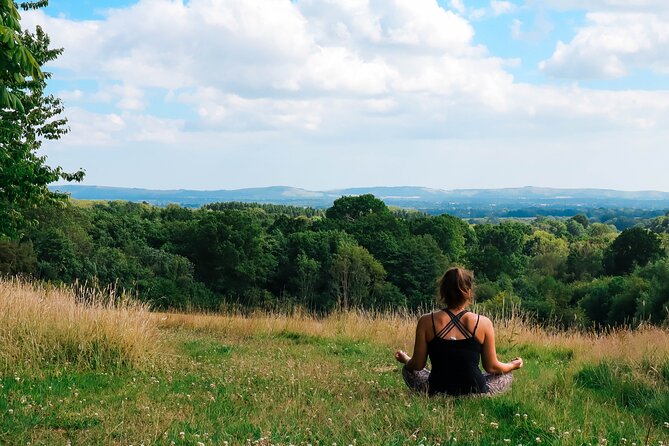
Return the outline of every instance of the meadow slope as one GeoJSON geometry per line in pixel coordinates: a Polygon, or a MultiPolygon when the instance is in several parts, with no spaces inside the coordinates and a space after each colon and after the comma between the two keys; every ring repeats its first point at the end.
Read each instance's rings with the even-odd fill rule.
{"type": "Polygon", "coordinates": [[[616,444],[669,444],[669,331],[653,327],[616,331],[604,335],[552,332],[515,319],[496,322],[500,357],[524,356],[526,366],[515,374],[512,391],[497,398],[432,398],[407,392],[392,354],[395,348],[411,350],[416,316],[346,312],[319,319],[306,315],[198,315],[155,313],[129,302],[11,281],[0,282],[0,445],[87,445],[91,444],[146,445],[237,445],[343,445],[550,444],[561,445],[616,444]]]}

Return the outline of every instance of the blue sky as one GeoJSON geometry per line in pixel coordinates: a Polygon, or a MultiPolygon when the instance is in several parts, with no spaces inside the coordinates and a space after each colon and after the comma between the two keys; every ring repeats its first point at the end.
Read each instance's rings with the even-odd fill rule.
{"type": "Polygon", "coordinates": [[[72,132],[59,141],[44,143],[49,162],[70,169],[85,168],[87,184],[159,188],[225,189],[283,184],[313,189],[382,185],[414,185],[447,189],[460,188],[536,186],[669,190],[665,166],[669,165],[669,3],[664,0],[438,0],[140,0],[52,0],[46,9],[22,14],[24,27],[42,26],[66,53],[47,68],[55,74],[48,90],[63,99],[72,132]]]}

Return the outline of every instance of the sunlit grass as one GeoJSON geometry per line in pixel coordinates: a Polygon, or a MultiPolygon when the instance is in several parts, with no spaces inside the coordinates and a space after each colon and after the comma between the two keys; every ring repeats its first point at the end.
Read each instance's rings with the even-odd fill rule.
{"type": "Polygon", "coordinates": [[[72,365],[81,368],[107,368],[111,366],[127,367],[145,362],[147,353],[156,346],[159,332],[151,320],[146,306],[129,299],[115,297],[113,293],[34,284],[15,280],[0,280],[0,371],[4,374],[42,368],[46,364],[72,365]]]}
{"type": "MultiPolygon", "coordinates": [[[[143,307],[128,308],[150,335],[136,339],[149,354],[141,367],[114,367],[112,360],[95,367],[83,360],[74,365],[67,355],[53,355],[45,362],[30,357],[30,350],[20,359],[34,364],[34,369],[6,370],[0,378],[0,444],[73,444],[247,445],[346,445],[547,444],[562,445],[635,444],[669,445],[669,333],[661,328],[643,327],[634,331],[619,330],[606,334],[548,331],[517,318],[497,322],[500,357],[522,355],[527,365],[515,375],[512,391],[496,398],[467,398],[429,397],[408,392],[392,355],[395,348],[411,349],[416,315],[345,312],[321,319],[306,314],[198,315],[147,312],[143,307]]],[[[138,335],[134,325],[118,323],[114,325],[128,340],[138,335]]],[[[81,307],[81,311],[104,312],[112,308],[81,307]]],[[[6,289],[27,285],[6,283],[6,289]]],[[[45,313],[38,316],[52,324],[45,313]]]]}

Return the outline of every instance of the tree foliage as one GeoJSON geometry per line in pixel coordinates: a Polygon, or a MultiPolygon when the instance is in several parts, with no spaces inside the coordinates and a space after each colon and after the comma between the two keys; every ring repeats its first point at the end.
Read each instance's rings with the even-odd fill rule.
{"type": "Polygon", "coordinates": [[[544,323],[601,327],[632,324],[644,319],[658,324],[669,322],[669,261],[662,255],[646,255],[658,250],[654,233],[629,229],[620,234],[608,224],[592,223],[578,235],[569,230],[569,220],[582,227],[582,223],[567,219],[564,226],[542,219],[528,223],[513,221],[472,225],[450,216],[410,215],[383,211],[355,213],[356,218],[316,215],[308,217],[295,208],[262,209],[256,206],[225,205],[193,210],[172,205],[164,208],[125,202],[98,203],[84,207],[72,202],[65,205],[43,205],[26,213],[26,217],[41,223],[28,228],[22,241],[0,241],[0,272],[31,274],[42,280],[69,282],[77,280],[98,286],[113,284],[119,289],[131,290],[157,308],[199,308],[213,310],[232,305],[241,308],[289,309],[296,306],[324,313],[339,308],[394,309],[428,309],[436,303],[436,279],[455,261],[474,270],[477,279],[475,293],[484,310],[498,315],[516,308],[544,323]],[[608,258],[624,259],[626,266],[613,276],[604,276],[608,258]]]}
{"type": "MultiPolygon", "coordinates": [[[[53,96],[45,94],[46,82],[50,77],[50,73],[42,73],[40,67],[56,58],[62,53],[62,49],[51,49],[48,35],[38,26],[35,33],[21,32],[18,13],[12,0],[1,0],[0,8],[0,100],[0,237],[17,237],[29,222],[25,217],[26,210],[45,202],[61,200],[66,196],[48,191],[47,185],[61,179],[68,181],[80,181],[83,177],[83,171],[68,173],[61,168],[47,166],[45,157],[38,154],[43,140],[56,140],[68,131],[65,118],[61,116],[63,109],[61,101],[53,96]]],[[[44,6],[47,2],[28,2],[21,4],[26,8],[36,8],[44,6]]]]}
{"type": "Polygon", "coordinates": [[[606,251],[604,255],[604,265],[606,273],[612,275],[618,275],[628,273],[636,266],[644,266],[650,262],[665,256],[665,252],[662,248],[660,238],[652,232],[643,228],[636,227],[625,230],[617,237],[606,251]]]}

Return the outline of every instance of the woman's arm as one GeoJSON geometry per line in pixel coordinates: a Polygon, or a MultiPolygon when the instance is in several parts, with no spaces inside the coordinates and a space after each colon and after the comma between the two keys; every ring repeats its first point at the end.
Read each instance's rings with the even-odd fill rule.
{"type": "Polygon", "coordinates": [[[482,364],[486,372],[493,374],[505,374],[522,367],[524,361],[520,358],[515,358],[507,363],[500,362],[497,357],[495,343],[494,327],[491,321],[488,318],[482,317],[480,323],[484,331],[484,337],[482,355],[482,364]]]}
{"type": "Polygon", "coordinates": [[[429,315],[423,315],[419,320],[417,326],[413,353],[413,357],[408,357],[405,352],[398,350],[395,354],[395,358],[399,361],[405,363],[405,366],[410,370],[421,370],[425,367],[427,360],[427,351],[426,326],[429,326],[429,315]]]}

